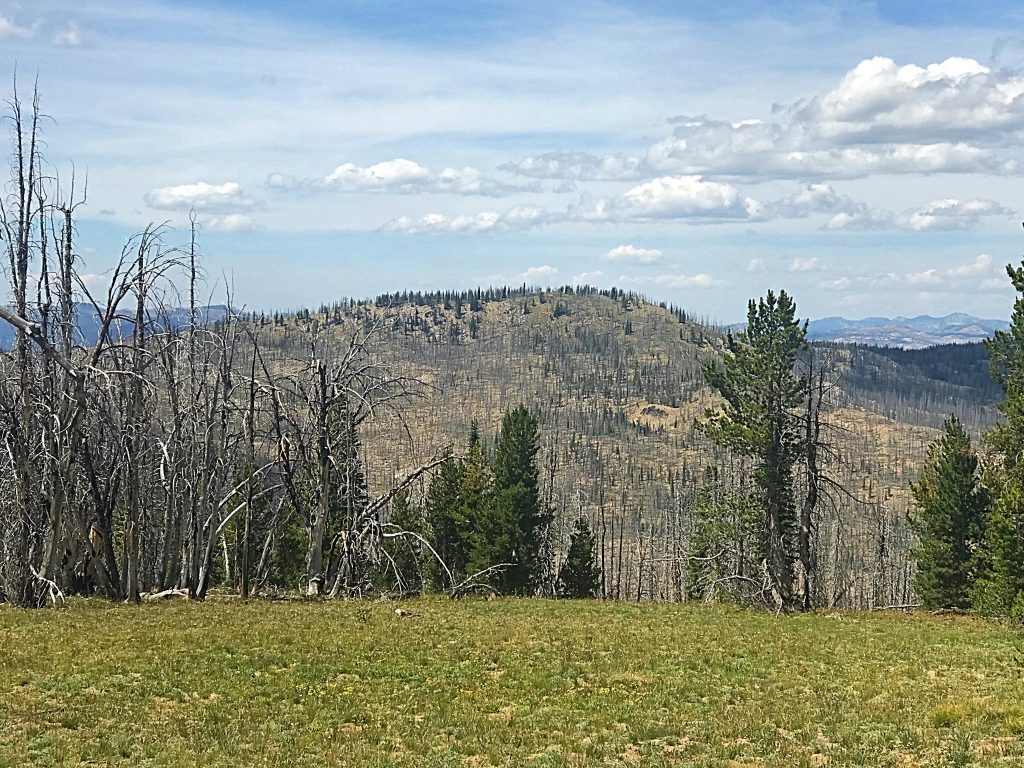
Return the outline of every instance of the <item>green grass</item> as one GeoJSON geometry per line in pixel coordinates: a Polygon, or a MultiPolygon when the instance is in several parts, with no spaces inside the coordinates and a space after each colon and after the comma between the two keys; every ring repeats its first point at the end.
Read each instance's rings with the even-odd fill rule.
{"type": "Polygon", "coordinates": [[[68,610],[24,612],[0,605],[0,765],[247,766],[551,766],[572,765],[843,766],[1024,765],[1024,685],[1020,637],[1009,628],[968,618],[837,614],[779,617],[716,606],[630,605],[529,600],[465,601],[424,600],[402,605],[419,615],[400,619],[387,603],[171,603],[133,607],[78,600],[68,610]]]}

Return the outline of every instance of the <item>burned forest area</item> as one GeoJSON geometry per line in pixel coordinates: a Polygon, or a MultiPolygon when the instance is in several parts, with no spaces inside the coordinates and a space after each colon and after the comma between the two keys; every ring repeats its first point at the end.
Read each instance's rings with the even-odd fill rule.
{"type": "MultiPolygon", "coordinates": [[[[547,265],[473,287],[404,289],[355,298],[345,284],[330,287],[337,300],[277,309],[257,308],[219,268],[217,246],[246,231],[255,252],[279,241],[248,220],[267,205],[233,183],[157,187],[145,195],[147,213],[174,211],[121,238],[113,251],[90,238],[116,230],[95,222],[95,185],[73,164],[54,161],[39,92],[16,82],[6,112],[9,175],[0,194],[0,229],[7,300],[0,303],[0,766],[813,766],[1024,765],[1024,260],[859,279],[867,290],[981,279],[1009,321],[960,315],[824,319],[814,333],[906,340],[902,347],[812,337],[811,322],[785,283],[828,282],[817,258],[796,259],[747,297],[737,292],[721,317],[746,317],[728,326],[685,303],[699,290],[734,286],[702,272],[665,278],[624,275],[616,288],[601,271],[577,277],[547,265]]],[[[629,212],[658,191],[709,190],[726,203],[721,217],[802,220],[806,200],[853,229],[927,227],[957,200],[899,219],[857,205],[811,183],[798,196],[766,205],[696,175],[664,176],[600,202],[584,196],[564,214],[518,206],[503,214],[402,216],[372,231],[385,238],[502,234],[611,216],[609,226],[664,217],[629,212]]],[[[521,174],[569,173],[519,187],[451,167],[436,175],[403,158],[366,168],[344,163],[322,180],[269,175],[261,193],[313,197],[361,183],[371,196],[569,194],[577,181],[633,182],[659,157],[546,157],[521,163],[521,174]]],[[[657,248],[612,247],[600,261],[604,270],[659,264],[657,248]]],[[[976,200],[965,217],[1012,213],[976,200]]],[[[307,253],[280,256],[298,274],[307,253]]],[[[681,136],[698,123],[672,118],[681,136]]]]}
{"type": "Polygon", "coordinates": [[[38,98],[11,102],[13,171],[3,221],[12,303],[0,310],[13,339],[3,356],[4,516],[0,539],[0,596],[13,605],[61,604],[76,594],[131,601],[179,595],[202,601],[212,592],[271,597],[406,597],[427,593],[597,597],[615,601],[735,602],[772,609],[915,607],[913,486],[951,413],[975,439],[998,422],[1001,391],[989,372],[988,352],[982,343],[908,350],[809,341],[786,291],[750,304],[750,327],[735,333],[631,291],[577,286],[396,293],[288,312],[245,312],[229,292],[213,307],[195,214],[188,230],[152,225],[128,240],[101,291],[85,282],[74,216],[87,199],[82,183],[53,173],[43,156],[38,98]],[[584,568],[589,576],[572,591],[560,577],[567,566],[584,568]],[[731,375],[729,366],[745,358],[752,368],[731,375]]]}

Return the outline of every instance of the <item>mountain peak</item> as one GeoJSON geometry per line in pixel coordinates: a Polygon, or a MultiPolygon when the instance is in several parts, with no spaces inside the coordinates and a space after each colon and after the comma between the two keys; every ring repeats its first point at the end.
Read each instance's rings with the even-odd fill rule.
{"type": "Polygon", "coordinates": [[[965,313],[956,312],[940,317],[922,315],[911,317],[869,317],[857,320],[836,316],[809,321],[808,338],[812,340],[833,341],[867,345],[909,348],[920,348],[942,344],[977,342],[989,337],[997,330],[1004,330],[1009,327],[1008,321],[975,317],[965,313]]]}

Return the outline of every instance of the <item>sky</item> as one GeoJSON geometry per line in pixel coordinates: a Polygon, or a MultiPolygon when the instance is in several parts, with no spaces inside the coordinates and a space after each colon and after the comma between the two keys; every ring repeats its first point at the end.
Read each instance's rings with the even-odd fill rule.
{"type": "Polygon", "coordinates": [[[1014,296],[1004,270],[1024,253],[1024,6],[1017,2],[659,2],[409,1],[133,0],[0,0],[0,78],[9,97],[16,77],[23,96],[38,77],[48,161],[61,179],[88,177],[88,201],[79,211],[77,246],[86,273],[100,283],[127,238],[150,223],[167,223],[168,248],[186,242],[189,210],[196,211],[211,294],[230,283],[236,303],[257,310],[296,308],[398,290],[458,289],[502,284],[619,286],[726,323],[742,319],[748,299],[781,287],[793,294],[804,317],[966,313],[1008,318],[1014,296]]]}

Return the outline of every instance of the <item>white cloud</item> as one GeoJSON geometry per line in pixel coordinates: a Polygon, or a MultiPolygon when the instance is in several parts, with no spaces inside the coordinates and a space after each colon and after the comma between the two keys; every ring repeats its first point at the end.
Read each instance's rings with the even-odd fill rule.
{"type": "Polygon", "coordinates": [[[219,217],[212,217],[202,222],[207,230],[215,232],[245,232],[254,230],[256,227],[252,219],[248,216],[244,214],[230,214],[219,217]]]}
{"type": "Polygon", "coordinates": [[[577,181],[631,181],[643,178],[642,161],[638,158],[612,154],[600,156],[581,152],[553,152],[540,155],[527,157],[519,161],[500,166],[501,170],[523,176],[541,179],[553,179],[577,181]]]}
{"type": "Polygon", "coordinates": [[[845,195],[838,194],[831,185],[824,183],[811,183],[803,186],[796,192],[778,200],[765,205],[766,215],[770,217],[795,218],[804,218],[812,214],[822,213],[859,215],[867,212],[867,206],[863,203],[857,202],[845,195]]]}
{"type": "Polygon", "coordinates": [[[656,285],[671,288],[709,287],[720,283],[720,281],[705,273],[690,275],[680,273],[678,274],[664,274],[656,276],[639,276],[621,275],[616,282],[621,285],[656,285]]]}
{"type": "Polygon", "coordinates": [[[994,272],[994,262],[991,256],[987,254],[979,254],[973,262],[958,266],[947,270],[947,274],[954,277],[974,277],[989,274],[994,272]]]}
{"type": "Polygon", "coordinates": [[[1005,132],[1018,130],[1024,126],[1024,76],[1010,71],[994,72],[973,59],[954,57],[922,67],[910,64],[899,66],[890,58],[876,57],[861,62],[843,77],[834,89],[799,109],[797,115],[801,121],[814,125],[822,136],[876,142],[919,140],[931,142],[956,141],[967,135],[998,141],[1005,137],[1005,132]]]}
{"type": "Polygon", "coordinates": [[[548,265],[534,266],[530,267],[518,276],[518,277],[528,284],[538,284],[544,281],[549,281],[555,277],[559,272],[558,268],[548,265]]]}
{"type": "Polygon", "coordinates": [[[663,219],[719,220],[756,218],[762,216],[762,207],[759,202],[743,195],[735,186],[706,180],[697,175],[660,177],[631,188],[620,197],[609,200],[589,201],[585,199],[569,212],[569,218],[587,221],[641,221],[663,219]]]}
{"type": "Polygon", "coordinates": [[[241,187],[236,181],[215,185],[204,182],[197,182],[192,184],[164,187],[151,190],[144,195],[145,203],[152,208],[166,210],[188,210],[193,208],[200,211],[227,211],[253,208],[256,204],[254,200],[243,192],[241,187]]]}
{"type": "Polygon", "coordinates": [[[431,213],[418,218],[403,216],[386,223],[381,229],[408,234],[436,234],[453,233],[464,234],[492,232],[524,231],[563,219],[562,214],[553,214],[540,207],[527,205],[516,205],[502,213],[494,211],[487,211],[475,214],[450,216],[438,213],[431,213]]]}
{"type": "MultiPolygon", "coordinates": [[[[765,213],[761,203],[744,195],[733,185],[703,180],[700,176],[661,177],[633,187],[617,198],[594,198],[584,194],[578,203],[569,207],[565,213],[552,212],[534,205],[518,205],[503,213],[491,211],[468,215],[449,216],[435,212],[418,218],[403,216],[384,224],[384,229],[414,234],[429,232],[460,232],[517,231],[562,222],[589,222],[593,223],[664,220],[684,220],[696,223],[737,220],[763,220],[765,213]]],[[[640,260],[640,251],[647,260],[653,258],[653,250],[635,249],[635,260],[640,260]]],[[[632,252],[617,251],[608,260],[622,260],[632,252]]]]}
{"type": "Polygon", "coordinates": [[[54,34],[53,39],[54,44],[60,46],[76,47],[82,45],[85,41],[85,34],[83,28],[74,21],[70,21],[65,28],[58,29],[54,34]]]}
{"type": "Polygon", "coordinates": [[[635,262],[643,264],[651,264],[660,260],[663,254],[660,250],[639,248],[632,245],[621,245],[609,250],[604,256],[605,261],[635,262]]]}
{"type": "Polygon", "coordinates": [[[802,258],[797,257],[793,259],[789,266],[788,271],[793,272],[803,272],[816,271],[823,268],[818,257],[802,258]]]}
{"type": "Polygon", "coordinates": [[[477,169],[469,166],[461,168],[446,167],[436,174],[425,166],[404,158],[396,158],[364,167],[349,163],[340,164],[330,173],[319,179],[301,179],[285,173],[270,173],[266,181],[268,188],[279,191],[295,189],[332,189],[351,193],[382,192],[408,194],[428,193],[501,197],[516,193],[542,191],[539,183],[524,185],[508,184],[485,174],[477,169]]]}
{"type": "Polygon", "coordinates": [[[33,37],[34,32],[33,28],[24,27],[17,24],[11,17],[4,15],[0,15],[0,39],[21,38],[25,39],[33,37]]]}
{"type": "Polygon", "coordinates": [[[826,230],[868,230],[885,229],[894,225],[894,217],[891,213],[870,208],[864,206],[858,210],[838,213],[827,221],[822,228],[826,230]]]}
{"type": "Polygon", "coordinates": [[[935,230],[958,230],[967,229],[977,226],[983,217],[992,216],[1010,216],[1013,212],[994,201],[985,199],[978,199],[963,201],[953,198],[934,201],[924,208],[906,213],[901,223],[906,228],[914,231],[935,230]]]}
{"type": "Polygon", "coordinates": [[[651,172],[761,178],[860,178],[873,174],[977,173],[1016,174],[1022,170],[1018,161],[997,151],[1018,144],[1020,131],[1024,129],[1024,76],[1011,70],[993,71],[971,59],[953,58],[923,67],[897,64],[888,58],[866,59],[844,75],[832,90],[778,110],[775,121],[747,120],[734,122],[704,118],[677,118],[672,136],[649,147],[642,164],[651,172]]]}
{"type": "Polygon", "coordinates": [[[413,187],[421,186],[431,178],[427,168],[415,162],[402,158],[397,159],[382,162],[363,168],[350,163],[345,163],[336,167],[332,172],[322,179],[322,183],[327,186],[335,186],[348,191],[379,190],[407,190],[413,187]]]}
{"type": "Polygon", "coordinates": [[[918,272],[908,273],[904,275],[902,279],[909,284],[914,285],[936,285],[942,283],[942,278],[937,269],[933,268],[918,272]]]}
{"type": "Polygon", "coordinates": [[[569,282],[574,285],[582,285],[603,283],[607,282],[603,271],[597,270],[598,271],[583,272],[573,276],[569,282]]]}
{"type": "Polygon", "coordinates": [[[984,173],[1003,175],[1019,173],[1021,165],[1015,160],[1000,157],[990,149],[963,142],[899,143],[862,145],[835,137],[813,136],[813,126],[740,126],[719,122],[703,122],[677,127],[673,136],[652,146],[645,160],[652,171],[770,179],[856,179],[875,174],[984,173]],[[757,135],[748,137],[743,134],[749,131],[757,135]]]}
{"type": "Polygon", "coordinates": [[[764,260],[760,258],[754,258],[749,260],[746,269],[747,272],[756,272],[766,270],[766,265],[764,260]]]}
{"type": "Polygon", "coordinates": [[[716,284],[716,280],[706,273],[699,273],[694,275],[678,274],[671,274],[661,275],[653,279],[655,283],[666,287],[673,288],[706,287],[716,284]]]}
{"type": "Polygon", "coordinates": [[[850,289],[867,290],[897,290],[904,289],[917,291],[924,287],[935,293],[952,293],[985,292],[1005,290],[1011,287],[1006,277],[999,277],[1000,269],[989,254],[980,254],[972,261],[946,268],[933,267],[915,271],[848,274],[835,279],[819,281],[818,287],[825,290],[845,291],[850,289]]]}
{"type": "Polygon", "coordinates": [[[480,171],[471,167],[465,167],[461,169],[451,168],[445,168],[433,179],[432,190],[436,192],[463,195],[503,196],[515,191],[527,191],[523,188],[511,186],[486,176],[480,171]]]}

